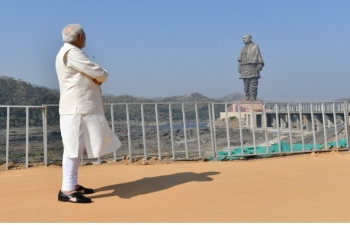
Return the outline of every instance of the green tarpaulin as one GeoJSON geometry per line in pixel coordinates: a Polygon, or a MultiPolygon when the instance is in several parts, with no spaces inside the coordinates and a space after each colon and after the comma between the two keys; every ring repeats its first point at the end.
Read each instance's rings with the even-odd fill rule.
{"type": "MultiPolygon", "coordinates": [[[[269,147],[267,152],[266,146],[256,146],[256,155],[261,155],[261,157],[267,157],[271,156],[275,153],[290,153],[294,152],[296,153],[304,151],[319,150],[324,148],[324,144],[316,144],[316,149],[313,144],[304,144],[304,149],[302,144],[300,143],[295,144],[291,145],[282,141],[279,143],[274,144],[269,147]]],[[[250,157],[248,156],[254,154],[254,146],[247,146],[243,148],[243,153],[241,147],[238,147],[230,151],[230,156],[227,150],[218,151],[216,160],[222,161],[223,160],[228,160],[241,159],[245,157],[250,157]]],[[[347,147],[346,140],[345,138],[338,141],[339,147],[347,147]]],[[[327,144],[328,148],[336,147],[336,142],[328,142],[327,144]]],[[[209,159],[213,161],[214,157],[211,157],[209,159]]]]}

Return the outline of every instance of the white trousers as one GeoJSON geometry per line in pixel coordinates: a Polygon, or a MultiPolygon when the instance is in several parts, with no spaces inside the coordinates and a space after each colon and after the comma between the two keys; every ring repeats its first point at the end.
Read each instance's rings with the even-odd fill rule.
{"type": "MultiPolygon", "coordinates": [[[[61,190],[64,191],[71,191],[75,189],[75,185],[79,184],[78,183],[78,169],[80,158],[80,156],[76,158],[70,158],[63,156],[62,165],[63,176],[62,179],[62,185],[61,190]]],[[[83,148],[81,152],[83,153],[84,149],[83,148]]]]}
{"type": "MultiPolygon", "coordinates": [[[[78,149],[78,157],[70,158],[64,155],[63,154],[62,165],[62,170],[63,174],[62,179],[62,185],[61,190],[64,191],[71,191],[75,189],[75,185],[79,184],[78,183],[78,168],[80,159],[85,149],[85,141],[84,143],[82,124],[80,124],[79,127],[78,146],[77,151],[78,149]]],[[[65,116],[61,117],[60,121],[62,126],[62,122],[64,123],[63,125],[68,125],[70,121],[70,114],[68,117],[68,120],[66,114],[65,116]]],[[[75,138],[72,139],[76,139],[76,136],[75,138]]]]}
{"type": "Polygon", "coordinates": [[[109,127],[107,120],[103,114],[83,114],[76,113],[72,115],[60,115],[60,126],[62,139],[64,150],[62,164],[63,179],[62,180],[62,191],[71,191],[75,189],[75,185],[78,184],[78,169],[80,158],[86,148],[89,159],[90,158],[98,157],[112,152],[118,149],[121,145],[120,141],[114,133],[109,127]]]}

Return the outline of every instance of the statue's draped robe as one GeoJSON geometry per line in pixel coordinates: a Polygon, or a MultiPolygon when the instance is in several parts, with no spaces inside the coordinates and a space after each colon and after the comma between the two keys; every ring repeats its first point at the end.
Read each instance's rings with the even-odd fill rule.
{"type": "Polygon", "coordinates": [[[241,51],[238,57],[239,66],[240,70],[240,79],[251,78],[255,78],[259,79],[260,77],[260,73],[258,69],[258,67],[262,68],[264,66],[264,62],[261,55],[258,45],[257,45],[252,42],[251,43],[244,46],[241,51]]]}

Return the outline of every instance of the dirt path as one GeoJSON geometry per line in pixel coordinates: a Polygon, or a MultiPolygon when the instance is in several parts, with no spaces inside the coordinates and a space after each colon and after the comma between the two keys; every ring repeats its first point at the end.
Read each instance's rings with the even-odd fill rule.
{"type": "Polygon", "coordinates": [[[83,185],[95,188],[98,192],[91,195],[94,202],[86,205],[58,202],[57,195],[61,180],[61,167],[57,166],[41,167],[26,169],[5,171],[0,172],[0,222],[7,222],[350,222],[350,153],[333,153],[312,154],[275,158],[244,161],[218,162],[186,162],[152,165],[125,165],[107,164],[80,167],[80,180],[83,185]]]}

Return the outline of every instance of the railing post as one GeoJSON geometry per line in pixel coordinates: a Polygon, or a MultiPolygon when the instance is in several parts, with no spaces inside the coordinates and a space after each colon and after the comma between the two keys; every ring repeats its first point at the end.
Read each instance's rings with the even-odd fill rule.
{"type": "Polygon", "coordinates": [[[229,157],[231,155],[230,146],[230,139],[229,130],[228,115],[227,107],[227,103],[225,103],[225,110],[226,120],[225,118],[226,126],[227,142],[228,153],[229,157]]]}
{"type": "Polygon", "coordinates": [[[28,160],[29,154],[29,109],[27,105],[26,107],[26,154],[25,152],[26,158],[26,169],[28,169],[29,165],[29,158],[28,160]]]}
{"type": "Polygon", "coordinates": [[[266,153],[269,153],[269,142],[268,144],[269,140],[268,135],[267,121],[266,106],[265,102],[263,103],[263,107],[264,123],[265,136],[266,146],[266,153]]]}
{"type": "Polygon", "coordinates": [[[197,137],[198,147],[199,153],[199,157],[202,157],[201,152],[200,138],[199,125],[198,111],[198,107],[196,102],[195,104],[195,109],[196,121],[197,137]]]}
{"type": "Polygon", "coordinates": [[[292,132],[292,125],[293,127],[292,123],[290,109],[290,104],[288,101],[287,105],[287,109],[288,123],[289,133],[289,137],[291,152],[295,151],[294,150],[293,147],[292,132]]]}
{"type": "Polygon", "coordinates": [[[9,131],[10,115],[10,108],[11,107],[7,106],[7,118],[6,133],[6,170],[8,170],[9,158],[9,131]]]}
{"type": "MultiPolygon", "coordinates": [[[[334,125],[335,135],[336,145],[337,149],[339,149],[338,136],[338,130],[336,116],[335,108],[335,104],[334,101],[332,106],[333,108],[333,119],[334,125]]],[[[344,127],[345,129],[345,126],[344,127]]]]}
{"type": "Polygon", "coordinates": [[[256,145],[255,130],[255,113],[253,109],[253,103],[250,103],[250,111],[251,119],[250,117],[251,121],[251,127],[253,139],[254,154],[256,155],[257,153],[256,145]]]}
{"type": "Polygon", "coordinates": [[[241,150],[241,154],[244,155],[244,150],[243,139],[242,128],[242,124],[240,123],[242,123],[241,119],[242,121],[241,110],[241,102],[238,102],[238,107],[239,123],[240,138],[241,150]]]}
{"type": "Polygon", "coordinates": [[[211,110],[211,103],[208,103],[208,107],[209,121],[210,132],[211,140],[212,150],[213,154],[213,158],[217,158],[216,152],[215,149],[214,142],[213,138],[214,140],[213,129],[212,119],[211,110]]]}
{"type": "Polygon", "coordinates": [[[44,154],[44,163],[46,167],[48,165],[48,161],[47,146],[47,109],[46,105],[42,105],[42,115],[43,131],[43,138],[44,154]]]}
{"type": "Polygon", "coordinates": [[[349,110],[348,101],[345,101],[344,104],[344,121],[345,119],[344,123],[346,134],[347,148],[350,149],[349,144],[349,110]]]}
{"type": "MultiPolygon", "coordinates": [[[[110,105],[111,109],[111,118],[112,130],[114,134],[115,132],[114,117],[114,109],[113,105],[114,107],[113,103],[110,105]]],[[[118,150],[114,150],[113,154],[114,160],[115,163],[116,161],[116,151],[118,150]]]]}
{"type": "Polygon", "coordinates": [[[155,108],[156,124],[157,138],[158,154],[158,159],[160,162],[161,158],[161,152],[160,137],[159,125],[158,112],[158,105],[159,104],[155,103],[155,108]]]}
{"type": "Polygon", "coordinates": [[[213,128],[212,126],[213,130],[213,135],[214,151],[216,152],[215,155],[217,152],[216,135],[215,117],[215,104],[216,103],[212,102],[212,109],[211,107],[212,113],[212,120],[213,128]]]}
{"type": "Polygon", "coordinates": [[[130,126],[129,111],[129,104],[126,104],[126,112],[127,126],[128,138],[128,142],[129,158],[129,162],[132,162],[132,157],[131,142],[130,126]]]}
{"type": "Polygon", "coordinates": [[[325,107],[326,107],[323,101],[321,105],[322,119],[324,134],[324,145],[326,146],[324,146],[326,150],[328,150],[328,146],[327,131],[326,125],[325,114],[325,109],[326,111],[325,107]]]}
{"type": "Polygon", "coordinates": [[[278,103],[276,103],[276,118],[277,130],[278,146],[278,152],[281,153],[282,151],[282,146],[280,134],[280,118],[278,112],[279,112],[278,103]]]}
{"type": "Polygon", "coordinates": [[[279,112],[278,103],[275,104],[276,118],[276,125],[277,131],[278,141],[278,145],[279,153],[283,152],[282,151],[280,136],[279,123],[279,112]]]}
{"type": "Polygon", "coordinates": [[[147,160],[148,156],[147,158],[146,142],[145,124],[144,113],[144,106],[141,102],[141,115],[142,125],[143,141],[144,156],[144,160],[147,161],[147,160]]]}
{"type": "Polygon", "coordinates": [[[299,101],[299,120],[301,132],[302,149],[303,153],[305,150],[304,135],[303,120],[303,116],[302,111],[304,107],[304,105],[303,107],[299,101]]]}
{"type": "Polygon", "coordinates": [[[182,107],[183,121],[183,130],[184,134],[185,148],[186,159],[188,159],[189,156],[188,155],[187,137],[186,121],[185,110],[184,103],[182,103],[182,107]]]}
{"type": "Polygon", "coordinates": [[[314,123],[314,118],[313,109],[314,111],[313,107],[313,103],[311,101],[310,105],[311,103],[311,115],[312,127],[313,141],[314,147],[314,151],[317,151],[316,144],[315,128],[314,123]]]}
{"type": "Polygon", "coordinates": [[[172,106],[170,102],[169,104],[169,123],[170,127],[171,139],[171,143],[172,151],[173,159],[175,159],[175,155],[174,142],[173,131],[172,116],[172,106]]]}

